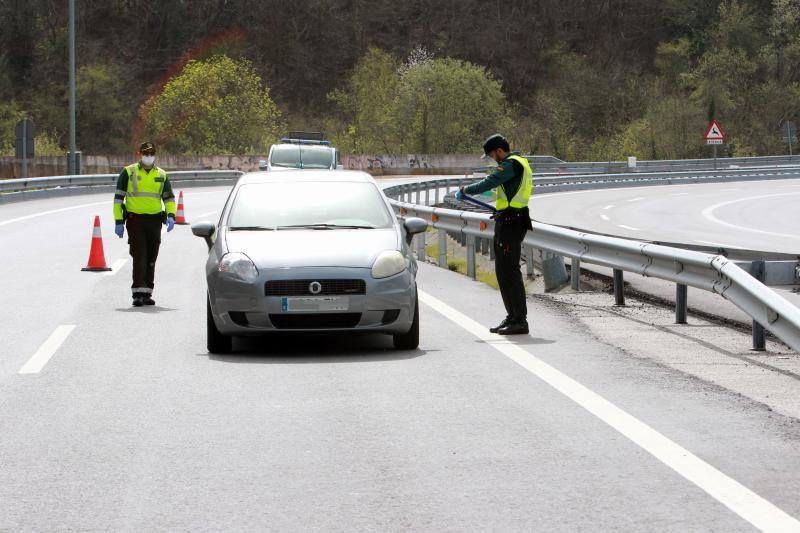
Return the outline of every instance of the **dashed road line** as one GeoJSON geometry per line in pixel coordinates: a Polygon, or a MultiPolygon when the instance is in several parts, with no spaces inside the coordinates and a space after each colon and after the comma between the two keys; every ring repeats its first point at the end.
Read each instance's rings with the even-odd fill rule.
{"type": "Polygon", "coordinates": [[[120,258],[112,263],[110,271],[104,272],[100,275],[107,277],[114,276],[127,262],[129,258],[120,258]]]}
{"type": "Polygon", "coordinates": [[[608,205],[603,208],[605,210],[609,210],[614,208],[615,207],[612,203],[612,205],[608,205]]]}
{"type": "Polygon", "coordinates": [[[618,224],[617,227],[628,230],[633,231],[641,231],[641,229],[632,227],[626,225],[618,224]]]}
{"type": "Polygon", "coordinates": [[[702,244],[704,244],[726,248],[740,249],[744,249],[743,248],[739,246],[721,243],[711,241],[699,240],[695,240],[695,242],[702,244]]]}
{"type": "Polygon", "coordinates": [[[19,370],[19,374],[35,374],[40,372],[76,327],[75,325],[60,325],[55,330],[23,367],[19,370]]]}
{"type": "Polygon", "coordinates": [[[602,219],[605,221],[609,221],[610,219],[607,215],[603,214],[601,214],[600,217],[602,219]]]}
{"type": "Polygon", "coordinates": [[[638,198],[628,199],[627,202],[636,202],[646,199],[643,197],[636,197],[638,198]]]}
{"type": "Polygon", "coordinates": [[[194,218],[198,219],[201,218],[217,214],[217,210],[213,211],[197,215],[194,218]]]}
{"type": "Polygon", "coordinates": [[[40,212],[33,214],[3,221],[0,221],[0,226],[8,225],[13,223],[20,222],[47,215],[60,213],[67,211],[80,209],[102,205],[110,205],[110,201],[104,201],[102,202],[97,202],[73,206],[52,210],[40,212]]]}
{"type": "Polygon", "coordinates": [[[589,412],[684,478],[692,483],[758,529],[769,532],[800,531],[800,522],[770,502],[704,461],[670,439],[593,391],[535,356],[508,338],[489,333],[487,328],[457,310],[425,292],[419,291],[420,301],[504,355],[589,412]]]}

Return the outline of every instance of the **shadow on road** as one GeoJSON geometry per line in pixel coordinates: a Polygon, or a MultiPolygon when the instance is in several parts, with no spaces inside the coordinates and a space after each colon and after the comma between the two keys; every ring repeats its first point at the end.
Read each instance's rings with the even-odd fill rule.
{"type": "Polygon", "coordinates": [[[176,309],[171,308],[167,308],[156,305],[154,306],[131,307],[121,308],[114,309],[118,312],[134,313],[153,314],[157,314],[163,312],[167,312],[176,311],[176,309]]]}
{"type": "Polygon", "coordinates": [[[275,335],[271,336],[235,338],[233,346],[234,352],[228,355],[204,353],[197,355],[207,357],[211,360],[228,363],[247,364],[304,364],[327,363],[355,363],[393,361],[414,359],[432,352],[421,349],[413,350],[397,350],[393,348],[391,337],[382,335],[345,336],[340,335],[275,335]]]}
{"type": "Polygon", "coordinates": [[[473,342],[480,343],[490,344],[499,343],[507,343],[519,345],[538,345],[553,344],[558,341],[548,339],[519,335],[512,336],[507,336],[501,339],[486,341],[477,339],[473,342]]]}

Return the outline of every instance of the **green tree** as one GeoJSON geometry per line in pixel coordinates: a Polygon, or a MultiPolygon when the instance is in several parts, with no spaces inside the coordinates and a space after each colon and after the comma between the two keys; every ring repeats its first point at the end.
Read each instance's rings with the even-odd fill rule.
{"type": "Polygon", "coordinates": [[[125,106],[122,95],[122,78],[120,70],[116,66],[102,65],[87,65],[77,70],[76,102],[77,144],[84,153],[124,153],[129,146],[132,126],[132,115],[125,106]]]}
{"type": "Polygon", "coordinates": [[[6,102],[0,102],[0,156],[13,156],[15,153],[15,128],[17,123],[25,117],[25,113],[14,100],[6,102]]]}
{"type": "Polygon", "coordinates": [[[343,151],[358,153],[392,153],[398,149],[397,133],[393,118],[394,101],[398,87],[397,61],[385,51],[371,47],[364,56],[359,60],[344,87],[333,91],[328,96],[329,100],[334,103],[340,117],[339,127],[334,139],[343,151]]]}
{"type": "Polygon", "coordinates": [[[446,58],[442,59],[425,59],[408,64],[401,71],[394,111],[402,149],[407,152],[426,153],[468,153],[473,151],[488,134],[498,131],[502,132],[510,130],[514,125],[500,82],[494,79],[485,68],[460,60],[446,58]]]}
{"type": "Polygon", "coordinates": [[[248,61],[244,59],[235,60],[225,56],[215,56],[205,61],[190,61],[183,70],[166,84],[162,92],[149,100],[142,108],[146,133],[166,152],[176,154],[243,154],[264,153],[279,136],[283,128],[280,112],[270,95],[270,91],[248,61]]]}

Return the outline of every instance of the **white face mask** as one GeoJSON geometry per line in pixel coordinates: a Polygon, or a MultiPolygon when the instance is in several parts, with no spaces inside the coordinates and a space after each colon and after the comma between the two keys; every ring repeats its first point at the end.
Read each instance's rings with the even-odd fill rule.
{"type": "Polygon", "coordinates": [[[146,166],[151,166],[154,164],[155,160],[155,156],[151,155],[143,155],[141,159],[141,162],[146,166]]]}

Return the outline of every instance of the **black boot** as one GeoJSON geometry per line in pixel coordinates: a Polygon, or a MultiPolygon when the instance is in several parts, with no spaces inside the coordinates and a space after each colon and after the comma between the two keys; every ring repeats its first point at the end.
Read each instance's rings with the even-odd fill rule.
{"type": "Polygon", "coordinates": [[[490,333],[496,334],[499,330],[508,325],[511,321],[511,317],[507,316],[508,317],[504,318],[502,322],[498,325],[489,329],[490,333]]]}
{"type": "Polygon", "coordinates": [[[152,306],[156,303],[150,295],[144,295],[143,300],[144,305],[152,306]]]}
{"type": "Polygon", "coordinates": [[[529,327],[527,321],[524,319],[520,320],[512,321],[502,328],[498,329],[498,334],[503,335],[521,335],[529,333],[529,327]]]}
{"type": "Polygon", "coordinates": [[[133,301],[132,303],[134,307],[140,307],[144,304],[143,295],[142,295],[138,293],[133,295],[133,301]]]}

